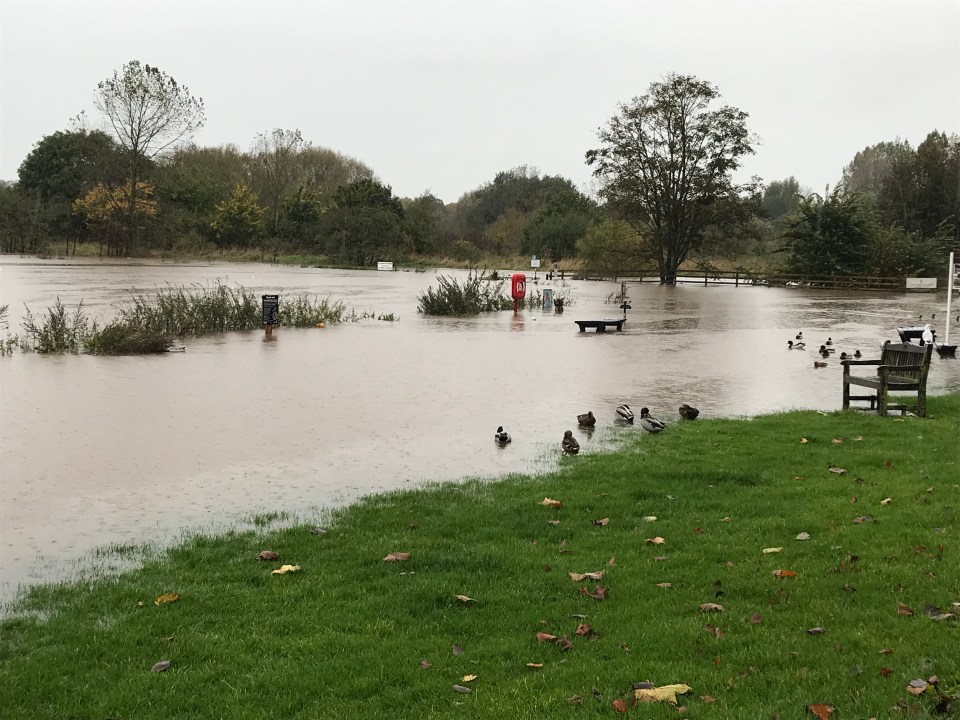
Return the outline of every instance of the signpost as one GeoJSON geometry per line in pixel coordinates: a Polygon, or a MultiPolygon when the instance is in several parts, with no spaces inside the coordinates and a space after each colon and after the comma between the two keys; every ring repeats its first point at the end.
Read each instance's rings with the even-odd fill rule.
{"type": "Polygon", "coordinates": [[[262,297],[262,324],[264,327],[266,337],[272,337],[273,326],[279,325],[279,294],[269,295],[265,293],[262,297]]]}

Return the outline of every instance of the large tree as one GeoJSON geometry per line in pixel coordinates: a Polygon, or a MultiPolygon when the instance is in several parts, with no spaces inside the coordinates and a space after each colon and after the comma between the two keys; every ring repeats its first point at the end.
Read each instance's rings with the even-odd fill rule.
{"type": "Polygon", "coordinates": [[[752,139],[746,127],[747,113],[730,106],[709,109],[720,96],[715,86],[692,76],[670,74],[664,81],[651,84],[648,93],[620,106],[619,111],[598,134],[601,146],[586,153],[586,161],[602,185],[600,194],[614,211],[648,241],[656,253],[661,283],[675,283],[678,268],[700,237],[703,228],[715,222],[712,206],[745,190],[750,186],[734,184],[732,173],[740,167],[741,159],[752,152],[752,139]]]}
{"type": "Polygon", "coordinates": [[[137,216],[138,199],[137,190],[145,178],[147,166],[158,156],[190,138],[205,122],[203,100],[194,97],[186,86],[179,85],[172,77],[155,67],[132,60],[109,78],[99,83],[94,103],[106,118],[108,126],[125,152],[127,176],[123,184],[130,189],[127,210],[128,243],[135,243],[138,229],[137,216]]]}

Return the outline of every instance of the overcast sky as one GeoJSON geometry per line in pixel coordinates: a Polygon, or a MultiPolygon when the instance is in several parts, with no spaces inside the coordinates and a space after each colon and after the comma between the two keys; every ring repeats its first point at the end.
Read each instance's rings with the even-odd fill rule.
{"type": "Polygon", "coordinates": [[[69,119],[85,109],[92,127],[101,123],[92,101],[96,85],[133,58],[160,68],[205,101],[207,124],[194,138],[199,145],[233,144],[247,150],[257,133],[275,128],[300,129],[308,141],[363,160],[401,197],[431,191],[447,203],[493,178],[496,172],[525,164],[545,174],[565,176],[587,192],[593,187],[583,153],[596,145],[596,131],[625,103],[671,72],[696,75],[717,85],[725,102],[749,113],[748,127],[760,138],[755,155],[747,159],[745,171],[771,181],[794,175],[802,184],[821,192],[863,146],[900,137],[916,145],[933,129],[960,133],[960,0],[537,0],[339,0],[191,0],[0,0],[0,179],[15,180],[20,162],[42,136],[69,127],[69,119]]]}

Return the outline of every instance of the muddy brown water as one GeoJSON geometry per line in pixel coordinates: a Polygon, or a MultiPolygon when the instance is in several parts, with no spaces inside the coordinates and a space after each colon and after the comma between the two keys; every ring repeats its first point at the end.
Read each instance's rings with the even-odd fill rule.
{"type": "MultiPolygon", "coordinates": [[[[11,330],[16,331],[26,303],[36,315],[59,298],[70,306],[82,300],[89,314],[108,319],[134,288],[147,291],[170,284],[236,283],[258,293],[307,294],[341,298],[357,310],[397,314],[399,322],[368,320],[319,329],[278,329],[271,343],[258,331],[186,340],[186,352],[144,357],[43,356],[18,353],[0,360],[0,599],[10,599],[19,586],[68,578],[97,563],[97,547],[171,542],[183,532],[242,527],[257,513],[284,512],[308,521],[322,508],[341,505],[368,493],[418,485],[427,481],[549,470],[557,460],[563,430],[574,429],[586,452],[597,451],[634,429],[614,426],[615,406],[623,401],[673,422],[683,401],[701,408],[701,417],[742,416],[795,408],[838,410],[841,400],[839,361],[814,370],[815,351],[787,351],[785,342],[802,329],[809,348],[833,337],[836,349],[876,356],[883,339],[896,339],[895,327],[935,314],[941,335],[944,296],[734,287],[631,285],[628,319],[622,333],[579,334],[573,320],[619,317],[621,311],[607,300],[619,283],[566,281],[573,303],[563,314],[540,310],[496,313],[469,319],[429,318],[416,313],[417,294],[436,282],[435,273],[342,271],[260,265],[46,261],[0,258],[0,305],[10,304],[11,330]],[[576,429],[576,415],[588,409],[599,417],[597,432],[588,436],[576,429]],[[492,432],[502,423],[514,439],[505,449],[495,446],[492,432]]],[[[960,390],[960,363],[935,357],[928,384],[932,394],[960,390]]]]}

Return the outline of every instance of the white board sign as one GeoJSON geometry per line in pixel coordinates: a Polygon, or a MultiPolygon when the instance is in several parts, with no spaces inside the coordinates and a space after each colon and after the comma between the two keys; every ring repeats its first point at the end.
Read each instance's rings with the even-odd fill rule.
{"type": "Polygon", "coordinates": [[[394,266],[393,262],[387,262],[381,261],[377,263],[377,271],[394,271],[394,266]]]}
{"type": "Polygon", "coordinates": [[[535,256],[534,255],[531,259],[531,268],[539,268],[540,266],[540,259],[539,259],[535,256]]]}
{"type": "Polygon", "coordinates": [[[906,290],[935,290],[937,287],[937,278],[906,278],[906,290]]]}

